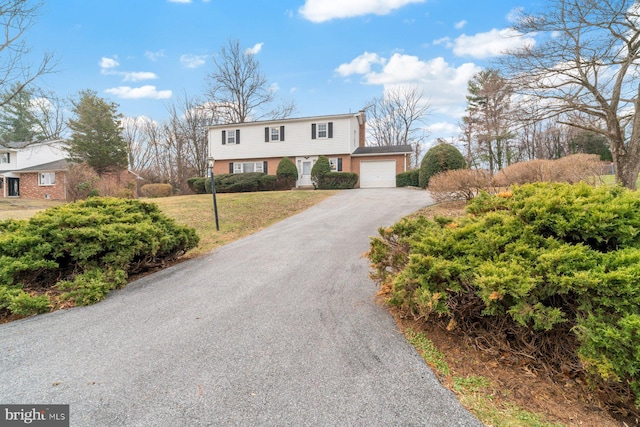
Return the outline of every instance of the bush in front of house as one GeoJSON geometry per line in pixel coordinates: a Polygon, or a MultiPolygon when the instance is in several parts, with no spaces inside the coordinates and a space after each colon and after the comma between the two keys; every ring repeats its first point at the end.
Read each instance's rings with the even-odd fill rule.
{"type": "MultiPolygon", "coordinates": [[[[259,191],[272,191],[276,189],[277,176],[273,175],[269,175],[259,172],[252,172],[250,173],[226,174],[215,175],[215,183],[216,193],[258,192],[259,191]]],[[[208,177],[205,182],[205,186],[206,192],[210,194],[212,192],[211,181],[208,177]]]]}
{"type": "Polygon", "coordinates": [[[146,184],[140,187],[140,191],[142,196],[151,198],[166,197],[170,197],[173,193],[173,188],[171,184],[146,184]]]}
{"type": "Polygon", "coordinates": [[[318,189],[328,190],[331,189],[353,189],[358,181],[358,175],[354,173],[346,172],[329,172],[323,176],[320,180],[318,185],[318,189]]]}
{"type": "Polygon", "coordinates": [[[206,177],[192,177],[187,180],[187,184],[189,188],[193,193],[198,194],[205,194],[207,193],[205,185],[205,183],[207,179],[206,177]]]}
{"type": "Polygon", "coordinates": [[[433,221],[420,216],[405,219],[388,228],[381,228],[379,237],[372,239],[369,257],[374,267],[373,275],[384,289],[390,289],[388,303],[401,307],[409,315],[425,318],[461,332],[488,350],[520,362],[534,363],[536,367],[563,375],[568,366],[570,376],[585,379],[613,406],[640,415],[640,219],[640,194],[619,187],[591,186],[584,184],[535,183],[520,186],[494,196],[483,193],[468,203],[466,216],[455,218],[435,217],[433,221]]]}
{"type": "Polygon", "coordinates": [[[0,309],[7,314],[23,316],[47,311],[53,306],[66,304],[71,301],[78,305],[88,304],[101,300],[113,289],[123,286],[128,276],[166,263],[177,258],[198,244],[199,239],[194,230],[180,225],[163,214],[156,205],[135,200],[93,197],[83,201],[55,207],[37,213],[27,221],[0,221],[0,309]]]}
{"type": "Polygon", "coordinates": [[[439,173],[431,177],[427,188],[434,201],[439,203],[442,202],[464,200],[469,201],[475,197],[483,191],[492,191],[492,178],[487,170],[469,169],[456,169],[439,173]]]}
{"type": "Polygon", "coordinates": [[[294,187],[296,182],[298,178],[298,172],[297,168],[292,160],[287,157],[283,157],[280,161],[278,165],[276,175],[278,180],[277,185],[278,189],[288,190],[294,187]]]}
{"type": "Polygon", "coordinates": [[[421,162],[419,177],[419,186],[424,189],[428,186],[430,178],[438,173],[449,170],[462,169],[466,167],[466,161],[458,149],[454,145],[443,143],[435,146],[428,150],[421,162]]]}
{"type": "Polygon", "coordinates": [[[420,170],[416,168],[415,170],[407,171],[396,175],[396,187],[408,187],[406,186],[419,187],[419,176],[420,170]]]}
{"type": "Polygon", "coordinates": [[[318,160],[316,161],[311,170],[311,180],[313,184],[315,189],[320,188],[320,184],[323,177],[327,174],[331,172],[331,166],[329,161],[327,157],[323,156],[319,156],[318,160]]]}

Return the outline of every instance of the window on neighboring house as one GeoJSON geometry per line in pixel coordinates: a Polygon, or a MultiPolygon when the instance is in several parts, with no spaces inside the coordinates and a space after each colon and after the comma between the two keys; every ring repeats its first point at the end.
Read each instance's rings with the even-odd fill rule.
{"type": "Polygon", "coordinates": [[[46,186],[55,185],[55,172],[47,172],[43,173],[39,173],[38,185],[42,186],[46,186]]]}
{"type": "Polygon", "coordinates": [[[10,163],[10,153],[2,153],[0,157],[0,163],[10,163]]]}
{"type": "Polygon", "coordinates": [[[271,141],[279,141],[280,139],[280,129],[277,127],[272,127],[271,130],[271,141]]]}
{"type": "Polygon", "coordinates": [[[264,172],[264,162],[234,162],[233,173],[239,174],[239,173],[262,172],[264,172]]]}
{"type": "Polygon", "coordinates": [[[230,129],[228,130],[223,130],[222,133],[222,143],[223,145],[228,144],[240,144],[240,131],[239,129],[233,130],[234,129],[230,129]]]}

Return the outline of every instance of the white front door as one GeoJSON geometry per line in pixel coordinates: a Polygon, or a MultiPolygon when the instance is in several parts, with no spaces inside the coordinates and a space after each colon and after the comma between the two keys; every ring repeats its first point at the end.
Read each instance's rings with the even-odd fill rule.
{"type": "Polygon", "coordinates": [[[297,167],[298,171],[298,177],[297,186],[309,186],[313,185],[311,178],[311,170],[317,159],[317,157],[297,157],[296,162],[297,167]]]}

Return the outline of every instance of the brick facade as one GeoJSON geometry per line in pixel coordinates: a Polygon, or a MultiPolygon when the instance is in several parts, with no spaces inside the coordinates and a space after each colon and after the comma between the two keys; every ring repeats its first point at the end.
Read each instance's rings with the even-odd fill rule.
{"type": "Polygon", "coordinates": [[[66,172],[62,171],[57,171],[55,174],[55,184],[51,185],[39,185],[38,180],[39,173],[24,173],[20,174],[20,198],[31,199],[41,199],[66,200],[66,172]]]}

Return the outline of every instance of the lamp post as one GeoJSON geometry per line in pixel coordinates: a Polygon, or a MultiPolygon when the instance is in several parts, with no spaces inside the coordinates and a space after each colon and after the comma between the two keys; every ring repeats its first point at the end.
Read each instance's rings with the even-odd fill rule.
{"type": "Polygon", "coordinates": [[[215,220],[216,226],[216,230],[219,231],[219,225],[217,205],[215,186],[214,171],[214,167],[215,159],[212,157],[208,157],[207,160],[210,171],[210,175],[212,191],[213,203],[215,220]]]}

